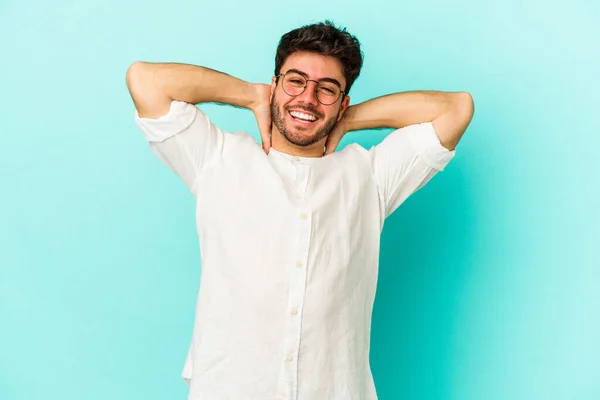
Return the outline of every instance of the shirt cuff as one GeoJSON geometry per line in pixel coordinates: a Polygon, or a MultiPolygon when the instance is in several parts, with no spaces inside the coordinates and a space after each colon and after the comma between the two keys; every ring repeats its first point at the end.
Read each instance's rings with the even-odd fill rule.
{"type": "Polygon", "coordinates": [[[161,142],[183,131],[189,127],[195,119],[198,109],[192,104],[181,101],[173,100],[170,105],[169,113],[156,119],[140,117],[137,110],[134,116],[135,120],[142,130],[146,139],[150,142],[161,142]]]}
{"type": "Polygon", "coordinates": [[[409,136],[410,143],[424,161],[431,167],[439,171],[443,171],[444,167],[452,160],[455,155],[455,150],[450,151],[442,145],[437,135],[431,122],[424,122],[414,126],[416,129],[411,130],[409,136]]]}

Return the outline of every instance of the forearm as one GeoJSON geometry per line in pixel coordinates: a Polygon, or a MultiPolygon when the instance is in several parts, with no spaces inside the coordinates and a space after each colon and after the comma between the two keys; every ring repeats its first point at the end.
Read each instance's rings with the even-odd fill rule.
{"type": "Polygon", "coordinates": [[[418,91],[396,93],[376,98],[349,107],[344,115],[345,131],[352,131],[365,129],[386,128],[401,128],[405,126],[423,122],[430,122],[442,115],[453,110],[458,106],[462,92],[418,91]]]}
{"type": "Polygon", "coordinates": [[[127,73],[127,84],[135,104],[139,112],[151,117],[165,114],[171,101],[177,100],[195,104],[207,102],[216,102],[250,109],[256,100],[257,94],[254,85],[229,75],[204,67],[186,64],[168,63],[155,63],[137,62],[132,64],[127,73]]]}

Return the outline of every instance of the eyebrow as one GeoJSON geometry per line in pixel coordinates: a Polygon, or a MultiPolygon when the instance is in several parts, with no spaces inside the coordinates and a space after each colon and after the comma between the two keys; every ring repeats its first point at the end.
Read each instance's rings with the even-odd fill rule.
{"type": "MultiPolygon", "coordinates": [[[[317,81],[320,82],[330,82],[335,84],[340,87],[340,90],[342,87],[341,83],[337,80],[333,78],[329,78],[327,77],[319,80],[317,81]]],[[[307,79],[309,79],[309,75],[306,73],[302,71],[295,69],[290,69],[285,73],[289,72],[293,72],[297,73],[301,75],[307,79]]]]}

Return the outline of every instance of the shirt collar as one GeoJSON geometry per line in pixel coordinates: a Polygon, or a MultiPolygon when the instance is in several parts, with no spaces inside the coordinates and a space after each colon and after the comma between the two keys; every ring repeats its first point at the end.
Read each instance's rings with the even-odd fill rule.
{"type": "Polygon", "coordinates": [[[297,156],[281,152],[271,147],[270,150],[269,154],[273,153],[291,162],[297,163],[310,164],[315,162],[321,158],[317,157],[307,157],[297,156]]]}

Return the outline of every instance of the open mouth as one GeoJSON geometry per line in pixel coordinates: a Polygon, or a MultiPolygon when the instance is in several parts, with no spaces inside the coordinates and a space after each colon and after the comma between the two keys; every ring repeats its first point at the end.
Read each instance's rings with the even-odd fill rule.
{"type": "Polygon", "coordinates": [[[301,124],[305,125],[309,125],[316,121],[318,119],[315,115],[308,113],[300,111],[294,110],[290,111],[289,112],[289,113],[293,120],[294,120],[301,124]]]}

